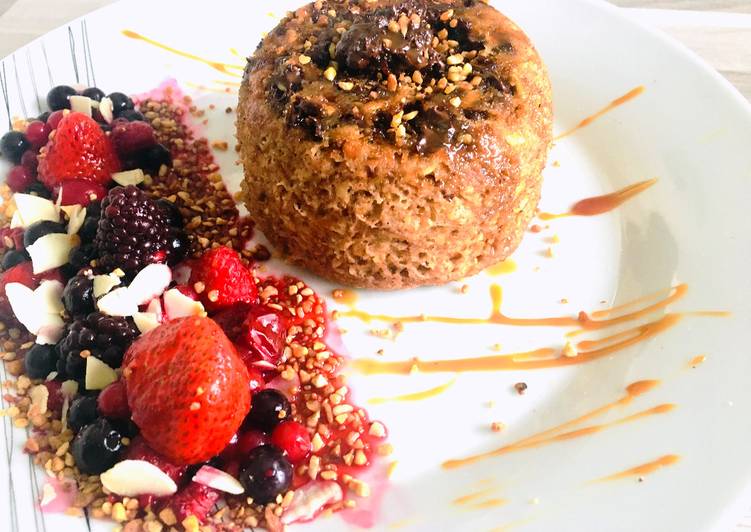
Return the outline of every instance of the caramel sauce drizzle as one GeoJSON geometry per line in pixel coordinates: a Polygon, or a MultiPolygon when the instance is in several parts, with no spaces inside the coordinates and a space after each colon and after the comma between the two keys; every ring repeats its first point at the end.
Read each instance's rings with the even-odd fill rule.
{"type": "Polygon", "coordinates": [[[206,59],[191,53],[177,49],[131,30],[126,29],[121,31],[123,35],[129,38],[139,40],[179,56],[205,64],[214,69],[226,75],[240,78],[242,76],[237,72],[241,72],[245,69],[243,65],[230,64],[206,59]]]}
{"type": "Polygon", "coordinates": [[[545,212],[539,213],[538,217],[544,221],[560,218],[574,216],[594,216],[611,212],[626,202],[654,185],[657,181],[657,178],[644,181],[632,184],[622,189],[609,194],[584,199],[577,202],[573,205],[569,212],[558,214],[553,214],[545,212]]]}
{"type": "Polygon", "coordinates": [[[578,417],[546,430],[515,442],[490,451],[458,459],[447,460],[441,466],[446,469],[455,469],[490,458],[526,449],[540,447],[561,441],[565,441],[595,434],[605,430],[651,416],[664,414],[673,410],[676,405],[669,403],[661,404],[615,420],[610,422],[589,425],[579,428],[574,428],[588,421],[601,416],[610,410],[630,404],[635,397],[646,393],[658,385],[660,381],[652,380],[634,382],[626,388],[626,394],[617,400],[597,408],[578,417]]]}
{"type": "Polygon", "coordinates": [[[331,294],[333,299],[338,303],[350,306],[352,306],[356,304],[358,300],[358,296],[357,292],[349,289],[338,288],[333,290],[331,294]]]}
{"type": "Polygon", "coordinates": [[[680,457],[677,455],[669,454],[671,455],[665,455],[657,459],[647,463],[598,479],[592,482],[601,482],[614,481],[636,476],[637,477],[645,476],[655,472],[664,467],[673,465],[679,461],[680,457]]]}
{"type": "MultiPolygon", "coordinates": [[[[630,321],[646,316],[675,302],[684,297],[688,289],[687,284],[680,284],[670,289],[662,299],[637,310],[619,315],[615,317],[602,319],[593,319],[586,313],[582,311],[575,317],[569,316],[534,318],[515,318],[504,315],[501,310],[502,298],[502,288],[494,283],[490,288],[490,296],[492,305],[490,317],[484,318],[475,318],[423,315],[407,315],[401,316],[378,314],[373,314],[357,309],[351,309],[339,312],[338,317],[353,317],[367,323],[374,321],[410,323],[420,323],[429,322],[449,324],[492,324],[518,326],[579,327],[586,330],[595,330],[630,321]]],[[[662,292],[639,300],[641,304],[666,292],[662,292]]],[[[634,306],[633,302],[621,306],[625,309],[634,306]]],[[[603,310],[592,314],[604,316],[603,310]]]]}
{"type": "Polygon", "coordinates": [[[577,131],[591,124],[603,116],[624,104],[640,96],[646,90],[644,86],[638,86],[633,89],[622,96],[612,101],[612,102],[602,109],[582,120],[574,127],[560,134],[553,139],[556,141],[571,135],[577,131]]]}
{"type": "Polygon", "coordinates": [[[496,488],[488,488],[482,490],[465,495],[452,500],[452,504],[457,505],[464,505],[475,501],[493,493],[496,491],[496,488]]]}
{"type": "Polygon", "coordinates": [[[437,396],[449,389],[456,381],[455,377],[446,383],[426,390],[391,397],[375,398],[368,399],[368,404],[383,404],[388,402],[411,401],[419,401],[437,396]]]}
{"type": "Polygon", "coordinates": [[[493,276],[497,276],[509,274],[515,272],[517,269],[517,264],[511,259],[507,259],[487,268],[485,271],[488,275],[493,276]]]}

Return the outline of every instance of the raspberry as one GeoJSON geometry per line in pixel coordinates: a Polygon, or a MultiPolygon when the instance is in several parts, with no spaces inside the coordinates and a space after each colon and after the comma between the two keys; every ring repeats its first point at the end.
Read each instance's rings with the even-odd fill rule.
{"type": "Polygon", "coordinates": [[[219,493],[215,490],[204,485],[192,481],[190,484],[168,499],[162,508],[167,507],[171,509],[180,523],[191,515],[195,516],[202,524],[211,509],[219,498],[219,493]]]}
{"type": "Polygon", "coordinates": [[[204,289],[199,294],[200,300],[208,311],[215,311],[239,303],[256,303],[258,298],[257,289],[252,275],[241,259],[237,252],[225,246],[221,246],[205,252],[191,270],[190,285],[195,286],[197,282],[202,284],[204,289]]]}
{"type": "Polygon", "coordinates": [[[155,145],[156,141],[153,129],[150,124],[141,121],[129,122],[124,119],[115,119],[110,137],[115,148],[119,155],[124,156],[155,145]]]}
{"type": "Polygon", "coordinates": [[[127,397],[123,381],[116,381],[102,390],[97,399],[99,412],[104,416],[108,418],[121,419],[126,419],[130,417],[130,410],[127,401],[127,397]]]}
{"type": "Polygon", "coordinates": [[[98,312],[93,312],[83,319],[74,320],[68,328],[67,333],[59,345],[61,358],[65,363],[65,371],[70,378],[81,379],[85,376],[86,360],[80,353],[85,350],[89,352],[89,356],[94,356],[103,361],[113,368],[119,368],[126,350],[140,333],[130,318],[107,316],[98,312]]]}
{"type": "Polygon", "coordinates": [[[99,223],[95,243],[99,256],[99,266],[102,271],[109,272],[119,267],[128,274],[134,274],[149,264],[159,262],[176,263],[182,259],[187,249],[187,243],[183,231],[168,224],[168,216],[159,204],[135,186],[113,188],[101,203],[102,213],[99,223]]]}

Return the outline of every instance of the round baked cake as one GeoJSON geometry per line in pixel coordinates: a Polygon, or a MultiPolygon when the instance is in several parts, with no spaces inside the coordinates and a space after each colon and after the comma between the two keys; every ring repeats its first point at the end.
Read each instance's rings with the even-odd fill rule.
{"type": "Polygon", "coordinates": [[[320,0],[288,14],[265,38],[249,60],[240,91],[237,128],[245,174],[243,196],[249,211],[271,243],[289,259],[326,278],[353,286],[391,289],[441,283],[471,275],[509,256],[517,247],[538,205],[543,171],[552,136],[551,86],[543,63],[524,31],[492,7],[476,0],[320,0]]]}

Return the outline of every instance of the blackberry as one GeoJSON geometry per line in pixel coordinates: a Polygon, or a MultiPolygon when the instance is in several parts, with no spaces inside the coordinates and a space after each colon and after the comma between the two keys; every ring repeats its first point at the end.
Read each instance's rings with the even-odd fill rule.
{"type": "Polygon", "coordinates": [[[99,256],[98,265],[102,271],[107,272],[120,268],[128,274],[132,275],[150,263],[163,262],[174,264],[183,258],[185,249],[173,246],[174,239],[182,234],[182,230],[169,224],[172,215],[138,188],[132,185],[127,187],[117,187],[111,190],[108,195],[102,202],[102,214],[99,222],[95,243],[99,256]]]}
{"type": "Polygon", "coordinates": [[[65,309],[70,316],[84,316],[95,311],[95,305],[93,291],[93,283],[92,279],[84,274],[80,274],[71,278],[67,283],[63,291],[62,297],[65,309]]]}
{"type": "Polygon", "coordinates": [[[60,343],[59,347],[61,358],[65,360],[65,372],[71,378],[79,380],[84,379],[86,366],[85,357],[80,356],[82,351],[88,351],[88,356],[93,356],[101,360],[113,368],[119,368],[126,350],[139,334],[138,330],[130,318],[108,316],[98,312],[93,312],[84,318],[75,320],[69,325],[66,335],[60,343]]]}

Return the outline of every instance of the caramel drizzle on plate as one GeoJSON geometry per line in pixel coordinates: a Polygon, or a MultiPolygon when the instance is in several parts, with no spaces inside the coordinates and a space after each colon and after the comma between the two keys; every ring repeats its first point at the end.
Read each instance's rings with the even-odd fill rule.
{"type": "Polygon", "coordinates": [[[645,92],[645,86],[638,86],[628,92],[622,96],[614,100],[602,109],[582,120],[574,127],[558,135],[553,139],[556,141],[571,135],[577,131],[591,124],[603,116],[624,104],[636,98],[645,92]]]}
{"type": "Polygon", "coordinates": [[[549,220],[566,217],[575,216],[594,216],[604,214],[612,211],[619,207],[626,202],[653,186],[657,181],[657,179],[652,179],[632,184],[620,190],[607,194],[583,199],[575,203],[567,213],[555,214],[545,212],[541,212],[538,216],[541,220],[549,220]]]}
{"type": "Polygon", "coordinates": [[[401,401],[410,402],[419,401],[437,396],[449,389],[456,381],[455,377],[449,381],[443,384],[426,390],[390,397],[374,398],[368,400],[368,404],[383,404],[389,402],[397,402],[401,401]]]}
{"type": "Polygon", "coordinates": [[[647,417],[664,414],[673,410],[677,406],[670,403],[661,404],[609,422],[589,425],[579,428],[575,428],[616,408],[630,404],[635,397],[642,395],[652,390],[660,383],[656,380],[646,380],[633,383],[626,388],[626,394],[614,401],[597,408],[578,417],[546,430],[515,442],[490,451],[462,458],[447,460],[441,465],[445,469],[454,469],[478,462],[490,458],[526,449],[539,447],[559,442],[583,437],[598,433],[611,428],[636,421],[647,417]]]}
{"type": "Polygon", "coordinates": [[[598,479],[592,482],[601,482],[614,481],[632,477],[641,477],[655,472],[665,467],[676,464],[680,459],[679,455],[669,454],[670,455],[665,455],[657,459],[623,471],[598,479]]]}
{"type": "Polygon", "coordinates": [[[131,30],[125,29],[121,33],[126,37],[144,42],[179,56],[205,64],[222,73],[234,77],[242,77],[238,72],[244,71],[244,65],[231,64],[207,59],[185,51],[180,50],[150,38],[131,30]]]}

